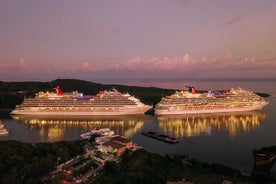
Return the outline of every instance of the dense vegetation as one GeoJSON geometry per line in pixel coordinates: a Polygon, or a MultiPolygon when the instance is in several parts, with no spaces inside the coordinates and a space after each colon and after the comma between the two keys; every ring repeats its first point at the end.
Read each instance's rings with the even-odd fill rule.
{"type": "Polygon", "coordinates": [[[125,184],[141,183],[146,184],[159,184],[166,183],[169,181],[188,181],[193,183],[216,184],[227,183],[231,181],[233,183],[246,183],[250,184],[257,183],[275,183],[276,181],[275,175],[262,175],[257,177],[243,176],[239,170],[217,163],[209,164],[201,162],[188,156],[178,155],[171,157],[167,155],[163,156],[158,154],[150,153],[143,149],[133,152],[128,151],[123,154],[121,163],[111,162],[107,162],[105,166],[105,175],[97,180],[97,184],[111,183],[116,184],[124,183],[125,184]]]}
{"type": "MultiPolygon", "coordinates": [[[[170,156],[151,153],[143,149],[134,152],[127,150],[122,156],[122,161],[118,163],[113,161],[107,161],[105,165],[105,174],[95,182],[99,184],[106,183],[111,183],[115,184],[120,183],[134,183],[157,184],[167,183],[167,181],[179,181],[184,179],[196,183],[223,183],[224,180],[228,180],[234,183],[257,183],[262,182],[272,183],[276,181],[275,176],[269,176],[265,178],[244,177],[238,170],[216,163],[210,164],[203,163],[194,159],[181,155],[170,156]]],[[[79,155],[84,153],[84,141],[76,141],[49,143],[42,143],[32,144],[15,141],[0,141],[0,183],[3,184],[30,184],[43,183],[44,179],[52,176],[47,174],[54,170],[56,165],[67,161],[79,155]]],[[[59,183],[63,178],[55,178],[54,183],[59,183]]],[[[86,168],[82,168],[73,174],[81,173],[86,168]]],[[[95,163],[91,162],[88,168],[95,163]]]]}
{"type": "Polygon", "coordinates": [[[175,90],[157,88],[153,87],[147,87],[127,86],[115,84],[105,85],[81,80],[69,79],[58,79],[53,81],[47,82],[0,82],[0,110],[12,110],[15,106],[15,105],[19,104],[23,101],[24,97],[33,97],[37,92],[42,91],[50,91],[54,92],[53,87],[60,86],[63,91],[66,92],[76,91],[77,90],[87,95],[93,95],[97,94],[100,90],[110,90],[114,88],[122,92],[127,92],[132,95],[138,98],[143,102],[150,105],[154,105],[160,101],[162,97],[173,94],[175,90]]]}
{"type": "Polygon", "coordinates": [[[111,183],[118,183],[131,184],[136,183],[151,184],[155,183],[158,184],[167,183],[167,181],[179,181],[184,179],[192,182],[199,183],[223,183],[223,180],[228,179],[235,182],[239,182],[243,180],[248,180],[242,177],[241,173],[238,170],[227,167],[217,163],[213,164],[205,164],[195,160],[184,156],[173,156],[175,157],[163,156],[156,154],[150,153],[142,149],[132,153],[131,152],[127,152],[123,155],[121,163],[111,162],[107,162],[105,166],[106,174],[97,181],[98,184],[111,183]]]}
{"type": "Polygon", "coordinates": [[[20,184],[25,183],[32,184],[42,183],[41,179],[45,174],[54,169],[58,162],[63,162],[69,160],[74,157],[84,152],[84,142],[82,141],[63,142],[49,143],[40,143],[34,144],[24,143],[16,141],[0,141],[0,180],[0,184],[20,184]]]}

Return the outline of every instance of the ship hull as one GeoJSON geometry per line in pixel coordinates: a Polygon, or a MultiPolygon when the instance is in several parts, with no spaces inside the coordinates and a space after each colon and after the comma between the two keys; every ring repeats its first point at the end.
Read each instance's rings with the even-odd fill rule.
{"type": "Polygon", "coordinates": [[[119,115],[138,114],[143,114],[152,108],[152,106],[144,106],[142,107],[131,108],[127,108],[117,111],[65,111],[67,110],[59,111],[60,110],[52,111],[42,111],[36,110],[38,111],[33,111],[23,110],[25,111],[19,110],[15,110],[11,112],[11,114],[16,115],[59,115],[70,116],[68,115],[77,116],[82,116],[101,115],[119,115]]]}
{"type": "Polygon", "coordinates": [[[178,108],[174,109],[155,109],[155,114],[158,115],[165,115],[184,114],[195,114],[214,113],[218,113],[237,112],[241,112],[248,111],[261,110],[264,106],[268,104],[269,103],[264,101],[262,102],[257,102],[251,106],[250,107],[232,108],[216,108],[212,109],[208,108],[194,109],[182,109],[178,108]]]}

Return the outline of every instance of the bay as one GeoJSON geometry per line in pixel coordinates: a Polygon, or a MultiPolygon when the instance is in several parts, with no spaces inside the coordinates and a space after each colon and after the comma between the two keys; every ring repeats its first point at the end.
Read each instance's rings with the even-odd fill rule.
{"type": "MultiPolygon", "coordinates": [[[[17,140],[25,142],[50,142],[66,140],[75,140],[80,139],[80,134],[97,127],[107,127],[111,129],[116,133],[127,137],[133,139],[135,143],[152,152],[164,154],[182,154],[189,155],[201,161],[210,163],[217,162],[225,164],[239,169],[246,174],[250,174],[254,162],[252,152],[253,149],[265,146],[276,145],[276,116],[275,112],[276,106],[276,80],[193,80],[187,81],[178,79],[170,80],[145,79],[143,80],[116,80],[108,80],[92,81],[108,84],[113,83],[135,86],[157,87],[175,89],[185,89],[185,86],[194,86],[198,89],[206,90],[219,89],[226,89],[239,87],[257,92],[272,94],[271,96],[264,99],[270,103],[263,110],[250,112],[236,113],[203,114],[195,115],[162,116],[146,115],[108,116],[71,117],[57,116],[54,117],[50,116],[14,116],[2,119],[2,121],[9,132],[9,136],[1,136],[0,140],[17,140]],[[155,140],[142,135],[141,131],[146,129],[164,133],[181,138],[179,144],[170,144],[155,140]]],[[[271,169],[276,172],[276,165],[271,169]]]]}

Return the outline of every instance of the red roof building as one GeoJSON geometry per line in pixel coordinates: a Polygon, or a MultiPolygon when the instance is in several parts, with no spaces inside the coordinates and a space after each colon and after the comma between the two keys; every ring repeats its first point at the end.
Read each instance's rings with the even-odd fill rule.
{"type": "Polygon", "coordinates": [[[131,149],[133,146],[134,145],[132,140],[125,137],[119,136],[120,135],[116,135],[112,137],[110,137],[110,139],[106,142],[105,142],[99,146],[98,147],[100,150],[113,153],[118,153],[116,154],[120,155],[127,149],[131,149]]]}

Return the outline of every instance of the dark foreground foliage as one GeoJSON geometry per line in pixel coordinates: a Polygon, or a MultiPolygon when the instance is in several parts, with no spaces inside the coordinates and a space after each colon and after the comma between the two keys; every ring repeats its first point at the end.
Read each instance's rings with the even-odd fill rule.
{"type": "Polygon", "coordinates": [[[70,141],[66,142],[46,143],[42,143],[34,144],[24,143],[17,141],[0,141],[0,180],[0,184],[20,184],[25,183],[32,184],[42,183],[41,180],[42,176],[55,168],[57,162],[63,162],[68,160],[84,152],[84,141],[70,141]]]}
{"type": "Polygon", "coordinates": [[[123,155],[121,163],[111,162],[107,162],[105,166],[106,174],[99,179],[96,183],[100,184],[109,183],[117,184],[121,183],[128,184],[136,184],[140,183],[151,184],[159,184],[166,183],[169,181],[180,181],[184,179],[194,183],[223,183],[224,180],[228,180],[234,183],[255,183],[250,177],[246,177],[241,174],[238,170],[216,163],[212,164],[208,164],[200,162],[194,159],[191,159],[185,156],[178,155],[171,157],[167,155],[163,156],[158,154],[150,153],[142,149],[134,152],[127,152],[123,155]]]}
{"type": "MultiPolygon", "coordinates": [[[[226,180],[231,181],[234,183],[276,183],[275,175],[266,178],[260,177],[256,178],[242,175],[238,170],[216,163],[210,165],[182,155],[174,155],[173,157],[166,155],[163,156],[155,153],[151,153],[143,149],[134,152],[127,150],[122,156],[122,161],[118,163],[111,161],[107,161],[105,165],[105,174],[98,179],[96,183],[101,184],[105,183],[114,184],[120,183],[129,184],[141,183],[146,184],[157,184],[167,183],[167,181],[179,181],[184,179],[194,183],[208,183],[212,184],[221,183],[226,180]]],[[[32,144],[15,141],[0,141],[0,184],[32,184],[43,183],[41,179],[50,172],[54,170],[57,164],[65,162],[79,155],[84,153],[84,141],[80,140],[81,141],[74,141],[50,143],[42,143],[32,144]]]]}

